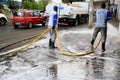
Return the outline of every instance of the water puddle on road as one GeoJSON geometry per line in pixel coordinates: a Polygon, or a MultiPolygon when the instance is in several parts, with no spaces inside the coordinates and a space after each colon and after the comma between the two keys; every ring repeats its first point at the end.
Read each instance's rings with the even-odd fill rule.
{"type": "Polygon", "coordinates": [[[96,58],[89,60],[83,60],[79,62],[64,62],[61,64],[55,65],[55,64],[50,66],[46,68],[44,67],[41,71],[41,68],[39,68],[30,72],[31,73],[25,74],[26,75],[19,80],[34,80],[32,79],[39,80],[118,80],[120,79],[119,75],[120,73],[120,69],[119,65],[117,65],[115,61],[112,61],[100,59],[94,59],[96,58]]]}
{"type": "MultiPolygon", "coordinates": [[[[7,65],[4,65],[0,64],[1,65],[0,70],[0,80],[120,80],[120,75],[119,77],[120,71],[120,62],[119,55],[115,55],[117,56],[115,57],[108,58],[104,56],[99,57],[101,56],[94,57],[90,56],[73,60],[69,61],[59,61],[61,60],[50,62],[40,62],[35,66],[28,64],[28,62],[24,62],[24,63],[19,59],[14,60],[10,63],[7,63],[7,65]],[[5,67],[2,67],[3,66],[5,67]]],[[[117,50],[118,52],[120,51],[118,50],[117,50]]]]}

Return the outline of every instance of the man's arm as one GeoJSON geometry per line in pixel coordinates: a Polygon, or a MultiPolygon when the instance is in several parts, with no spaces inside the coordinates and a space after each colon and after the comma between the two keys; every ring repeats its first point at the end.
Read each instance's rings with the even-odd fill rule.
{"type": "Polygon", "coordinates": [[[52,29],[55,29],[56,24],[57,26],[57,21],[58,15],[56,13],[53,17],[53,25],[52,29]]]}
{"type": "Polygon", "coordinates": [[[107,21],[111,19],[111,14],[109,10],[107,12],[107,21]]]}

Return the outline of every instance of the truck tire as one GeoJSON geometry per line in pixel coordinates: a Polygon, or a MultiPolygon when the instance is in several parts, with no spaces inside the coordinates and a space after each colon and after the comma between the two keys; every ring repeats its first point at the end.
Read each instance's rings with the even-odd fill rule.
{"type": "Polygon", "coordinates": [[[74,26],[78,26],[79,24],[79,19],[75,19],[74,22],[74,26]]]}
{"type": "Polygon", "coordinates": [[[74,26],[78,26],[79,24],[79,16],[78,14],[74,20],[74,26]]]}
{"type": "Polygon", "coordinates": [[[88,23],[89,19],[89,18],[90,17],[86,18],[86,23],[88,23]]]}
{"type": "Polygon", "coordinates": [[[71,26],[73,26],[72,21],[68,21],[68,25],[71,26]]]}
{"type": "Polygon", "coordinates": [[[79,22],[77,19],[75,22],[75,26],[78,26],[79,22]]]}

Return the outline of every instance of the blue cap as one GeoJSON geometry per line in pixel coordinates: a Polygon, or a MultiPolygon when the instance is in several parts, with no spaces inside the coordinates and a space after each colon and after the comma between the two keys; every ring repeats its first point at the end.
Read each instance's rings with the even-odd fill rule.
{"type": "Polygon", "coordinates": [[[58,9],[58,5],[57,7],[56,5],[52,8],[57,9],[58,9]]]}

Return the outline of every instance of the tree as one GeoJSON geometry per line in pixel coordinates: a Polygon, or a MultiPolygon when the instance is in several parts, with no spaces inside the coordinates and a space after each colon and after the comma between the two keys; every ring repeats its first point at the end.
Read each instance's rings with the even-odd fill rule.
{"type": "Polygon", "coordinates": [[[24,0],[23,4],[23,8],[25,9],[32,10],[30,9],[35,10],[39,9],[39,7],[38,3],[33,0],[24,0]]]}
{"type": "Polygon", "coordinates": [[[38,9],[38,3],[34,1],[33,3],[32,1],[32,9],[34,10],[38,9]]]}
{"type": "Polygon", "coordinates": [[[24,8],[27,9],[32,9],[32,4],[29,0],[25,0],[23,4],[24,8]]]}
{"type": "Polygon", "coordinates": [[[10,4],[9,2],[8,6],[11,10],[12,9],[18,9],[19,7],[20,6],[16,5],[14,0],[10,0],[10,4]]]}
{"type": "Polygon", "coordinates": [[[84,0],[61,0],[66,3],[66,2],[70,2],[79,1],[86,1],[84,0]]]}
{"type": "Polygon", "coordinates": [[[1,3],[0,5],[0,13],[3,13],[4,11],[4,7],[1,3]]]}
{"type": "Polygon", "coordinates": [[[50,0],[42,0],[39,2],[39,6],[41,10],[45,10],[45,8],[49,1],[52,1],[50,0]]]}
{"type": "Polygon", "coordinates": [[[1,3],[0,5],[0,9],[4,9],[4,7],[1,3]]]}

